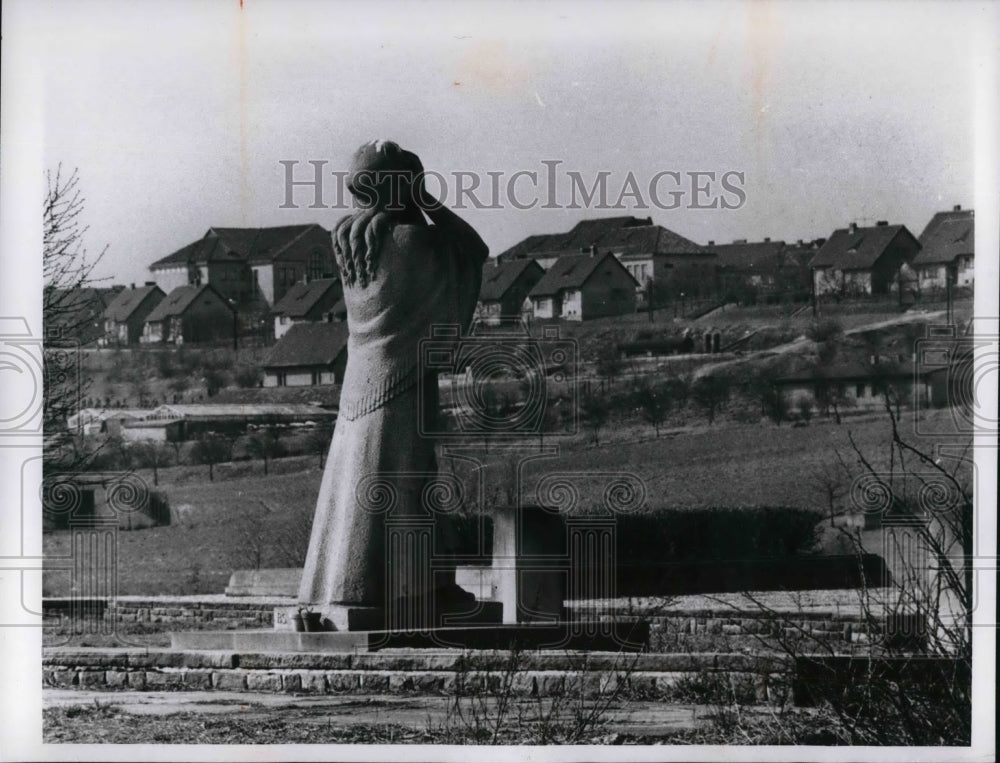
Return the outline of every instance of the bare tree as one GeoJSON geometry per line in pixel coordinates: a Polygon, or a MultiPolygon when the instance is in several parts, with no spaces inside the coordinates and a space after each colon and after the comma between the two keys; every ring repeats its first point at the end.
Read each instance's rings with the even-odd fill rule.
{"type": "Polygon", "coordinates": [[[253,457],[262,458],[264,465],[264,475],[268,476],[268,463],[270,459],[282,456],[286,450],[280,439],[279,429],[273,427],[269,427],[264,430],[255,433],[247,440],[246,451],[253,457]]]}
{"type": "Polygon", "coordinates": [[[106,251],[106,247],[94,257],[89,257],[83,240],[88,228],[82,221],[85,200],[79,188],[79,176],[76,170],[67,176],[60,165],[55,170],[46,172],[46,193],[43,203],[43,324],[46,335],[44,354],[43,430],[45,437],[45,459],[48,466],[70,471],[85,469],[92,454],[79,450],[66,426],[66,419],[78,410],[81,401],[89,381],[78,371],[77,339],[92,327],[94,317],[81,297],[81,290],[96,283],[92,273],[106,251]]]}
{"type": "Polygon", "coordinates": [[[214,465],[231,460],[232,448],[232,443],[224,436],[211,432],[206,432],[199,436],[191,452],[191,459],[196,463],[208,465],[210,481],[214,481],[214,465]]]}

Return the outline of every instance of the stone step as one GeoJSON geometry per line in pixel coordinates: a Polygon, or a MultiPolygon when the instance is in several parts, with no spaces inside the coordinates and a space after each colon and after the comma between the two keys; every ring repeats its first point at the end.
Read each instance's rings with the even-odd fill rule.
{"type": "Polygon", "coordinates": [[[193,631],[170,633],[172,649],[183,650],[271,651],[280,652],[362,652],[396,648],[431,648],[508,649],[514,644],[523,649],[562,649],[596,651],[639,651],[649,643],[649,625],[641,622],[620,622],[616,623],[520,624],[440,628],[422,632],[374,631],[326,631],[322,632],[268,631],[193,631]]]}

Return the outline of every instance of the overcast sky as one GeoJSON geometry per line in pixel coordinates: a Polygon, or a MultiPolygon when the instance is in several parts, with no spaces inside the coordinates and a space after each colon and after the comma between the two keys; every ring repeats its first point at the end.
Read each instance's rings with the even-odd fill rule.
{"type": "MultiPolygon", "coordinates": [[[[315,222],[330,228],[344,211],[307,209],[312,194],[298,191],[301,210],[280,209],[284,195],[282,160],[298,160],[300,176],[309,176],[308,160],[325,160],[338,169],[366,138],[391,138],[420,154],[426,167],[443,173],[543,171],[542,160],[559,160],[588,180],[607,170],[612,201],[630,170],[643,184],[658,171],[743,171],[746,202],[738,210],[631,210],[700,243],[746,238],[816,238],[852,221],[904,223],[917,235],[935,210],[973,204],[975,30],[996,21],[995,7],[976,3],[804,4],[625,4],[518,5],[503,13],[483,4],[443,7],[372,2],[353,5],[235,1],[211,3],[57,3],[38,10],[39,55],[44,77],[44,161],[78,168],[87,198],[88,248],[110,247],[97,275],[141,283],[151,262],[203,235],[210,226],[262,226],[315,222]]],[[[609,215],[611,211],[515,209],[466,211],[495,254],[530,234],[565,230],[584,217],[609,215]]]]}

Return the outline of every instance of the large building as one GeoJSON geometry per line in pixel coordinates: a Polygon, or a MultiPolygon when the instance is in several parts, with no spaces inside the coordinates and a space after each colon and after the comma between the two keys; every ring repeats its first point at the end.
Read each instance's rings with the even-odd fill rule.
{"type": "Polygon", "coordinates": [[[860,227],[853,223],[847,228],[836,230],[817,252],[810,262],[816,296],[833,295],[843,297],[886,294],[898,291],[901,281],[909,279],[910,267],[922,246],[904,225],[889,225],[885,220],[872,227],[860,227]]]}
{"type": "Polygon", "coordinates": [[[665,297],[674,296],[684,293],[688,296],[706,296],[716,291],[716,257],[710,248],[703,247],[661,226],[653,224],[652,219],[623,216],[580,221],[566,233],[530,236],[499,255],[497,259],[501,262],[533,258],[544,268],[549,269],[559,258],[575,254],[595,252],[599,254],[611,253],[621,261],[640,288],[645,289],[651,281],[665,297]]]}
{"type": "Polygon", "coordinates": [[[530,292],[533,317],[537,319],[559,318],[576,321],[635,312],[637,282],[620,261],[610,253],[601,254],[593,253],[560,257],[548,270],[543,277],[530,292]]]}
{"type": "Polygon", "coordinates": [[[968,287],[974,285],[974,263],[975,223],[973,210],[964,210],[957,204],[952,210],[936,213],[920,235],[921,250],[911,264],[916,269],[920,290],[943,289],[947,284],[947,277],[950,269],[952,285],[968,287]]]}
{"type": "Polygon", "coordinates": [[[335,270],[331,233],[317,224],[264,228],[210,228],[202,238],[153,263],[150,268],[155,281],[166,294],[179,286],[211,284],[226,300],[232,300],[240,307],[260,300],[272,307],[295,284],[305,279],[312,280],[333,274],[335,270]]]}

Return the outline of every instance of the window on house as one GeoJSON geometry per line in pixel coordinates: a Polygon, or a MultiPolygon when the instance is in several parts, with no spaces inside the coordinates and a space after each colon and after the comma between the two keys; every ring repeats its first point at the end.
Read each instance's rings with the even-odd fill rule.
{"type": "Polygon", "coordinates": [[[856,385],[855,394],[857,398],[863,398],[865,393],[865,386],[862,382],[856,385]]]}
{"type": "Polygon", "coordinates": [[[324,256],[322,250],[314,250],[310,256],[308,270],[309,280],[314,280],[322,277],[325,269],[324,266],[324,256]]]}

